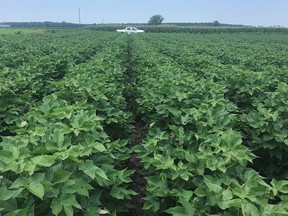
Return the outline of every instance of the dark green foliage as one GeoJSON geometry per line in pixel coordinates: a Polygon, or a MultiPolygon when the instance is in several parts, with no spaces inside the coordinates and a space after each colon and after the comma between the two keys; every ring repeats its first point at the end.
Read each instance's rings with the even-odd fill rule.
{"type": "MultiPolygon", "coordinates": [[[[130,150],[126,147],[129,136],[121,136],[121,139],[111,139],[104,129],[108,125],[112,123],[120,128],[130,128],[130,112],[122,112],[126,105],[123,96],[123,76],[125,69],[122,63],[125,59],[123,52],[126,44],[124,38],[115,39],[117,35],[85,33],[70,39],[68,33],[60,33],[54,36],[49,52],[40,56],[37,61],[32,58],[17,69],[3,66],[7,73],[2,73],[0,77],[6,77],[1,86],[1,122],[0,165],[1,179],[0,206],[1,214],[11,215],[98,215],[107,208],[111,212],[127,212],[130,206],[129,201],[135,192],[128,188],[133,170],[129,170],[121,164],[130,157],[130,150]],[[68,46],[62,46],[67,43],[72,43],[68,46]]],[[[37,39],[41,41],[41,36],[34,35],[31,42],[37,39]]],[[[41,52],[46,52],[46,47],[42,47],[41,52]]],[[[27,48],[33,44],[26,43],[27,48]]]]}
{"type": "Polygon", "coordinates": [[[203,34],[216,34],[229,33],[238,34],[240,33],[245,34],[249,33],[250,34],[288,34],[288,28],[280,28],[260,27],[238,26],[234,26],[224,25],[216,26],[212,23],[195,25],[175,24],[169,24],[165,23],[160,25],[126,24],[127,25],[122,24],[100,24],[88,26],[87,29],[99,31],[116,31],[116,29],[122,29],[129,25],[131,25],[144,30],[146,32],[161,33],[180,33],[203,34]]]}
{"type": "Polygon", "coordinates": [[[147,195],[144,207],[148,215],[160,215],[165,212],[174,215],[262,215],[287,214],[287,168],[286,158],[287,152],[287,120],[288,109],[283,107],[287,100],[287,69],[281,66],[288,55],[280,50],[287,50],[287,41],[283,36],[259,37],[252,36],[210,35],[202,37],[180,34],[150,34],[134,36],[132,58],[135,72],[138,76],[139,111],[147,121],[148,137],[135,149],[144,164],[145,169],[143,173],[147,180],[147,195]],[[278,196],[274,185],[275,179],[281,180],[284,190],[278,196]],[[268,59],[276,57],[280,60],[278,66],[273,66],[268,59]],[[266,50],[271,50],[273,57],[266,50]],[[281,40],[281,46],[276,45],[281,40]],[[263,48],[263,41],[267,42],[263,48]]]}
{"type": "Polygon", "coordinates": [[[62,28],[60,29],[67,28],[75,28],[84,27],[88,24],[82,24],[63,22],[53,22],[48,21],[44,22],[5,22],[6,25],[10,25],[13,28],[62,28]]]}
{"type": "MultiPolygon", "coordinates": [[[[207,34],[201,35],[183,34],[149,34],[126,35],[106,32],[80,31],[62,32],[57,30],[53,34],[15,35],[0,36],[0,182],[0,213],[5,216],[62,215],[131,215],[132,199],[136,193],[130,185],[138,171],[143,192],[140,198],[145,201],[141,211],[146,215],[209,215],[213,216],[248,215],[288,215],[288,209],[288,162],[288,121],[288,88],[287,59],[288,41],[284,34],[207,34]],[[136,124],[145,126],[147,134],[130,135],[136,124]],[[130,141],[141,136],[145,138],[138,145],[132,146],[130,141]],[[129,161],[136,163],[132,167],[129,161]]],[[[219,33],[213,28],[202,31],[219,33]]],[[[162,27],[150,27],[159,32],[162,27]]]]}
{"type": "Polygon", "coordinates": [[[159,25],[163,22],[164,18],[163,19],[162,15],[155,15],[151,17],[148,22],[149,25],[159,25]]]}

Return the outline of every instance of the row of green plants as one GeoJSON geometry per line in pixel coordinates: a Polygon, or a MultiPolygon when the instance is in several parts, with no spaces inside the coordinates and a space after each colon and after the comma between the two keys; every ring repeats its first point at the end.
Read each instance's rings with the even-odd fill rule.
{"type": "MultiPolygon", "coordinates": [[[[180,40],[174,44],[175,37],[171,36],[166,38],[167,45],[163,46],[163,39],[158,46],[161,53],[174,59],[182,68],[197,73],[197,78],[211,78],[216,82],[226,87],[227,91],[224,96],[234,105],[227,108],[229,112],[237,117],[237,123],[234,128],[241,133],[246,145],[259,157],[255,162],[256,167],[265,177],[284,179],[287,177],[287,169],[286,156],[288,151],[287,144],[287,120],[288,110],[286,109],[287,103],[286,89],[288,76],[287,59],[288,57],[286,51],[288,48],[287,40],[281,36],[265,36],[257,37],[248,35],[244,36],[233,37],[226,35],[224,44],[223,37],[213,36],[208,36],[204,39],[200,40],[192,37],[180,40]],[[223,53],[230,58],[223,58],[223,53]],[[180,51],[179,47],[187,47],[180,51]],[[219,44],[221,48],[215,46],[219,44]],[[234,49],[237,48],[237,53],[234,49]]],[[[149,37],[149,42],[156,45],[158,40],[149,37]]]]}
{"type": "MultiPolygon", "coordinates": [[[[131,152],[127,146],[128,142],[128,135],[131,125],[131,113],[125,111],[126,103],[123,93],[125,87],[126,57],[125,53],[127,45],[126,39],[115,34],[104,33],[94,35],[96,44],[102,44],[100,49],[82,63],[78,64],[72,60],[74,56],[69,56],[69,49],[63,48],[62,55],[67,56],[69,63],[65,70],[65,74],[58,79],[52,79],[46,76],[43,80],[50,85],[34,88],[41,79],[40,74],[46,75],[43,70],[35,74],[36,80],[31,78],[26,70],[21,74],[22,82],[27,82],[26,92],[31,94],[44,88],[45,92],[38,101],[30,97],[28,101],[21,93],[17,94],[20,100],[24,100],[29,106],[26,112],[19,112],[9,126],[10,134],[2,135],[0,146],[0,185],[0,213],[7,216],[18,215],[101,215],[105,214],[114,215],[118,212],[127,212],[131,207],[129,201],[136,193],[128,188],[133,170],[129,170],[124,165],[131,152]],[[34,86],[29,88],[29,84],[34,86]]],[[[57,62],[63,59],[54,59],[49,61],[49,67],[51,74],[57,62]]],[[[92,36],[91,33],[82,35],[84,42],[86,37],[92,36]]],[[[12,107],[17,110],[20,106],[13,103],[12,107]]],[[[17,83],[12,75],[10,82],[17,83]]],[[[1,89],[2,97],[8,95],[1,89]]],[[[75,43],[71,37],[69,43],[75,43]]],[[[10,106],[3,103],[2,107],[10,106]]],[[[62,40],[57,41],[67,40],[63,35],[62,40]]],[[[37,71],[42,67],[36,66],[37,71]]],[[[6,112],[4,118],[8,117],[6,112]]]]}
{"type": "Polygon", "coordinates": [[[281,69],[287,69],[287,41],[286,36],[280,35],[233,35],[229,34],[217,35],[210,35],[208,34],[200,37],[196,35],[182,34],[163,34],[147,35],[140,35],[148,42],[156,45],[163,54],[171,57],[184,66],[194,71],[209,67],[213,68],[222,66],[232,67],[257,72],[261,72],[267,69],[271,71],[277,70],[276,77],[279,73],[286,74],[284,70],[278,70],[281,69]],[[165,44],[165,46],[159,46],[165,44]]]}
{"type": "Polygon", "coordinates": [[[288,215],[287,146],[287,39],[280,35],[247,35],[211,34],[207,35],[175,34],[149,34],[126,35],[114,33],[79,30],[32,35],[17,35],[0,37],[1,60],[0,87],[0,134],[0,213],[6,216],[23,215],[129,215],[134,207],[131,200],[138,194],[130,188],[135,177],[130,158],[136,156],[132,161],[144,166],[137,169],[138,182],[147,182],[142,185],[144,205],[138,212],[145,215],[219,215],[288,215]],[[145,125],[147,133],[140,144],[132,147],[131,143],[136,135],[131,133],[137,124],[145,125]]]}
{"type": "MultiPolygon", "coordinates": [[[[241,62],[236,74],[222,69],[237,67],[237,64],[219,62],[217,55],[207,54],[218,47],[217,40],[222,40],[216,37],[202,38],[194,42],[195,37],[184,35],[147,35],[133,36],[132,57],[133,70],[137,76],[137,101],[139,105],[139,111],[147,124],[148,134],[141,144],[135,148],[139,158],[144,165],[143,175],[147,181],[144,209],[148,215],[163,215],[168,214],[175,215],[283,215],[287,214],[287,187],[288,183],[285,172],[279,176],[272,172],[270,176],[259,174],[259,164],[264,169],[272,170],[264,164],[257,162],[259,158],[272,165],[271,157],[265,158],[259,154],[259,148],[269,156],[275,147],[283,161],[274,165],[282,168],[286,167],[285,152],[286,147],[285,134],[287,109],[285,105],[287,101],[287,84],[278,80],[276,92],[266,92],[263,88],[264,99],[251,94],[251,103],[258,109],[246,107],[249,111],[242,109],[232,98],[242,97],[240,92],[231,93],[232,89],[238,85],[246,89],[242,91],[249,96],[251,87],[262,88],[260,81],[269,82],[268,76],[258,77],[254,84],[252,79],[255,75],[253,70],[245,71],[241,62]],[[250,80],[251,85],[242,82],[250,80]],[[202,46],[197,44],[202,39],[202,46]],[[247,73],[252,75],[246,78],[247,73]],[[235,82],[230,82],[233,77],[235,82]]],[[[231,38],[233,44],[237,48],[237,40],[231,38]]],[[[282,67],[277,68],[282,71],[282,67]]]]}
{"type": "Polygon", "coordinates": [[[222,33],[237,34],[241,33],[244,34],[271,34],[283,34],[283,35],[287,34],[288,30],[287,28],[275,27],[218,27],[196,26],[179,26],[171,24],[154,25],[132,24],[97,24],[86,27],[86,28],[93,31],[114,31],[118,29],[124,28],[131,25],[141,29],[145,30],[145,32],[156,33],[175,33],[210,34],[224,34],[222,33]]]}
{"type": "Polygon", "coordinates": [[[99,51],[107,46],[115,35],[97,34],[83,34],[78,35],[74,33],[74,37],[66,33],[61,33],[54,37],[48,34],[43,35],[39,34],[29,36],[19,36],[18,41],[16,37],[11,37],[8,47],[3,47],[6,56],[11,55],[11,59],[7,62],[5,57],[0,62],[6,62],[5,66],[1,71],[0,78],[0,98],[1,102],[0,109],[0,134],[2,135],[14,133],[11,127],[14,120],[18,118],[28,111],[29,107],[40,100],[46,95],[54,91],[52,87],[55,81],[60,80],[66,75],[70,67],[87,61],[99,51]],[[21,63],[17,62],[19,59],[15,54],[26,60],[21,63]]]}
{"type": "MultiPolygon", "coordinates": [[[[96,34],[83,31],[68,31],[64,32],[57,32],[57,34],[53,34],[48,32],[38,33],[40,34],[16,35],[7,35],[1,36],[0,43],[0,56],[1,60],[0,65],[0,69],[6,68],[18,68],[24,64],[28,64],[42,57],[46,57],[54,53],[65,53],[67,58],[73,58],[76,62],[80,63],[88,60],[90,56],[93,56],[93,53],[99,45],[100,38],[104,39],[103,34],[99,33],[96,34]],[[94,40],[96,36],[99,40],[94,40]]],[[[114,37],[106,35],[107,41],[112,39],[114,37]]]]}

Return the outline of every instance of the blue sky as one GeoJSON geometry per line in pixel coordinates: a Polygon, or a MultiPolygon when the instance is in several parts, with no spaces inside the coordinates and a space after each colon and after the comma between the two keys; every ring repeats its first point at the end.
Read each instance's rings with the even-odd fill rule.
{"type": "Polygon", "coordinates": [[[164,22],[211,22],[217,20],[222,23],[269,26],[278,25],[288,27],[288,0],[174,0],[100,0],[8,0],[0,0],[0,22],[17,21],[35,21],[78,22],[78,8],[80,8],[82,23],[115,23],[140,22],[147,22],[152,15],[161,14],[164,18],[164,22]]]}

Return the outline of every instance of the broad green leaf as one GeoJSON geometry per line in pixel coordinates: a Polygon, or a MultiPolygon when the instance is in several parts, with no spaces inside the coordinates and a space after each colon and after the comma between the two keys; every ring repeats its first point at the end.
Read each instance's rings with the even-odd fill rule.
{"type": "Polygon", "coordinates": [[[64,197],[64,194],[75,194],[78,190],[80,186],[81,185],[76,185],[76,183],[74,179],[68,179],[65,183],[64,181],[64,185],[61,189],[61,190],[63,194],[64,197]]]}
{"type": "Polygon", "coordinates": [[[188,171],[185,170],[185,172],[181,171],[180,172],[180,176],[183,180],[188,181],[189,179],[188,171]]]}
{"type": "Polygon", "coordinates": [[[0,201],[1,207],[2,208],[4,208],[6,212],[11,212],[15,210],[16,209],[18,209],[18,204],[16,199],[11,199],[7,201],[0,201]]]}
{"type": "Polygon", "coordinates": [[[0,152],[0,161],[2,161],[6,164],[9,164],[12,160],[13,162],[13,157],[11,152],[10,151],[2,150],[0,152]]]}
{"type": "Polygon", "coordinates": [[[74,204],[73,202],[73,207],[80,209],[82,209],[82,208],[79,203],[75,200],[74,204]]]}
{"type": "Polygon", "coordinates": [[[72,174],[73,173],[63,170],[58,170],[60,171],[56,171],[54,174],[53,183],[56,184],[62,183],[67,181],[70,177],[72,174]]]}
{"type": "Polygon", "coordinates": [[[222,191],[222,187],[217,184],[211,182],[207,182],[204,180],[205,183],[210,190],[216,193],[220,193],[222,191]]]}
{"type": "Polygon", "coordinates": [[[52,210],[52,213],[57,216],[61,211],[62,209],[62,204],[60,199],[58,198],[54,198],[52,201],[50,206],[52,210]]]}
{"type": "Polygon", "coordinates": [[[228,208],[228,203],[225,201],[218,201],[217,204],[218,205],[220,209],[224,210],[228,208]]]}
{"type": "Polygon", "coordinates": [[[16,179],[13,184],[9,187],[11,189],[24,187],[28,185],[29,183],[28,179],[23,177],[19,177],[21,178],[16,179]]]}
{"type": "Polygon", "coordinates": [[[34,164],[45,167],[49,167],[53,164],[54,164],[56,160],[56,156],[48,155],[42,155],[38,156],[31,158],[31,160],[34,164]]]}
{"type": "Polygon", "coordinates": [[[136,195],[137,193],[131,190],[128,190],[121,187],[114,186],[111,191],[110,194],[113,197],[117,199],[124,200],[126,198],[130,198],[131,195],[136,195]]]}
{"type": "Polygon", "coordinates": [[[231,208],[231,207],[240,209],[242,205],[243,201],[240,199],[231,199],[233,200],[219,201],[217,202],[218,206],[223,210],[228,209],[226,208],[231,208]]]}
{"type": "Polygon", "coordinates": [[[86,161],[80,164],[79,169],[82,170],[83,170],[83,172],[93,179],[95,178],[95,173],[93,161],[89,160],[86,160],[86,161]]]}
{"type": "MultiPolygon", "coordinates": [[[[274,178],[271,182],[272,185],[274,190],[277,190],[278,192],[287,194],[288,192],[288,181],[286,180],[284,180],[276,181],[274,178]]],[[[275,196],[277,194],[276,192],[275,196]]]]}
{"type": "Polygon", "coordinates": [[[35,182],[31,182],[28,186],[28,190],[33,194],[41,199],[43,198],[44,194],[44,188],[42,184],[40,183],[35,182]]]}
{"type": "Polygon", "coordinates": [[[189,202],[189,201],[192,197],[193,196],[193,192],[191,191],[186,190],[182,189],[183,190],[180,190],[177,194],[179,197],[188,202],[189,202]]]}
{"type": "Polygon", "coordinates": [[[45,143],[45,147],[48,151],[53,152],[58,151],[58,147],[57,143],[51,140],[49,140],[45,143]]]}
{"type": "Polygon", "coordinates": [[[205,190],[202,186],[198,187],[194,192],[198,197],[203,197],[207,196],[207,192],[205,190]]]}
{"type": "Polygon", "coordinates": [[[285,209],[285,206],[283,205],[276,205],[266,204],[264,207],[264,213],[267,215],[275,215],[284,216],[288,215],[288,213],[285,209]]]}
{"type": "Polygon", "coordinates": [[[98,142],[94,144],[93,147],[100,152],[104,152],[106,150],[105,146],[101,143],[98,142]]]}
{"type": "MultiPolygon", "coordinates": [[[[22,209],[18,209],[14,211],[10,212],[4,215],[7,216],[25,216],[29,215],[30,216],[31,214],[31,207],[29,207],[22,209]]],[[[33,216],[33,213],[32,214],[33,216]]]]}
{"type": "Polygon", "coordinates": [[[33,174],[29,179],[29,182],[38,182],[36,183],[42,182],[45,178],[45,173],[37,173],[33,174]]]}
{"type": "Polygon", "coordinates": [[[223,200],[231,200],[233,197],[232,191],[230,189],[226,189],[226,190],[222,192],[223,198],[223,200]]]}
{"type": "Polygon", "coordinates": [[[194,213],[192,214],[188,214],[184,207],[176,206],[178,207],[174,207],[170,208],[167,210],[165,212],[174,216],[188,216],[192,215],[190,216],[194,215],[194,213]]]}
{"type": "Polygon", "coordinates": [[[70,194],[66,193],[68,194],[64,194],[60,197],[62,205],[66,205],[69,206],[73,205],[76,200],[75,198],[76,198],[74,194],[70,194]]]}
{"type": "Polygon", "coordinates": [[[160,209],[160,205],[159,201],[158,201],[154,198],[149,197],[147,198],[146,199],[146,200],[143,206],[143,209],[146,210],[153,210],[151,211],[156,212],[160,209]]]}
{"type": "Polygon", "coordinates": [[[244,216],[257,216],[261,215],[260,213],[254,205],[250,203],[242,203],[242,212],[244,216]]]}
{"type": "Polygon", "coordinates": [[[61,148],[64,142],[64,136],[62,132],[59,131],[61,130],[56,130],[54,133],[54,139],[56,142],[59,148],[61,148]]]}
{"type": "Polygon", "coordinates": [[[86,161],[82,163],[79,167],[80,170],[83,170],[84,174],[85,173],[93,179],[96,178],[100,177],[101,178],[107,180],[109,180],[104,171],[97,166],[92,163],[94,162],[90,160],[86,160],[86,161]]]}
{"type": "Polygon", "coordinates": [[[33,175],[34,171],[35,173],[36,165],[31,161],[27,161],[24,166],[23,170],[27,171],[28,173],[29,171],[29,175],[33,175]]]}
{"type": "Polygon", "coordinates": [[[74,207],[65,205],[64,208],[64,210],[66,214],[66,216],[73,216],[74,213],[73,208],[74,207]]]}
{"type": "Polygon", "coordinates": [[[181,197],[179,201],[185,209],[187,213],[188,216],[193,216],[195,213],[195,209],[194,209],[195,207],[188,201],[182,198],[181,197]]]}
{"type": "Polygon", "coordinates": [[[14,196],[15,192],[7,189],[8,188],[2,187],[0,189],[0,200],[5,201],[5,200],[9,200],[10,199],[14,196]]]}
{"type": "Polygon", "coordinates": [[[73,133],[77,136],[79,135],[80,131],[77,129],[73,129],[73,133]]]}

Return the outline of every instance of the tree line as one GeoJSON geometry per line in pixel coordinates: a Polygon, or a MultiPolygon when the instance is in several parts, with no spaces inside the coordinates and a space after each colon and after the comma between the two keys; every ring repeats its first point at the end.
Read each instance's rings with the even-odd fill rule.
{"type": "Polygon", "coordinates": [[[0,23],[1,24],[10,25],[10,27],[15,28],[75,28],[84,27],[88,25],[86,24],[81,24],[65,22],[66,21],[60,22],[54,22],[47,21],[43,22],[10,22],[0,23]]]}

